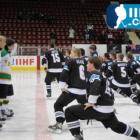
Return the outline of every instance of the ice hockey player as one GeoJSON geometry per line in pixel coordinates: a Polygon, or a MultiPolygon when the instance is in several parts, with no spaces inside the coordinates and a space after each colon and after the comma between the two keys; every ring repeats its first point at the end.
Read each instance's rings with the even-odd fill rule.
{"type": "Polygon", "coordinates": [[[127,62],[123,61],[124,55],[122,54],[117,54],[117,61],[113,63],[111,68],[112,70],[112,72],[113,78],[111,82],[111,86],[112,90],[113,90],[122,95],[125,97],[130,97],[135,103],[139,103],[140,101],[140,97],[136,95],[131,91],[130,84],[129,75],[128,71],[129,71],[127,62]]]}
{"type": "Polygon", "coordinates": [[[140,92],[137,87],[137,84],[140,88],[140,61],[138,61],[134,60],[133,54],[132,53],[128,53],[126,57],[127,57],[128,63],[128,71],[130,78],[131,88],[132,92],[139,96],[140,96],[140,95],[137,94],[140,94],[140,92]]]}
{"type": "Polygon", "coordinates": [[[10,39],[6,39],[6,38],[4,39],[5,43],[6,43],[4,48],[2,49],[1,54],[1,59],[0,76],[0,100],[2,103],[2,105],[0,109],[0,117],[2,121],[4,121],[8,118],[6,117],[12,117],[14,114],[13,110],[12,110],[8,108],[9,100],[7,99],[9,95],[10,96],[13,95],[13,90],[11,74],[11,57],[10,55],[11,51],[15,49],[14,46],[15,48],[14,44],[15,44],[14,40],[10,39]]]}
{"type": "Polygon", "coordinates": [[[65,111],[65,115],[67,124],[69,129],[71,133],[75,138],[75,140],[84,140],[82,133],[80,131],[80,121],[78,120],[94,119],[101,122],[104,126],[106,128],[111,128],[111,130],[117,133],[136,138],[138,140],[140,140],[140,135],[138,131],[134,128],[124,123],[119,121],[116,116],[114,112],[114,107],[113,109],[114,101],[114,96],[112,92],[109,93],[107,92],[102,88],[104,83],[102,80],[103,79],[102,74],[103,73],[99,72],[100,64],[100,60],[97,58],[89,58],[87,66],[87,69],[90,73],[91,74],[89,78],[88,77],[89,87],[90,87],[88,93],[89,94],[88,101],[86,104],[82,105],[74,105],[70,107],[68,107],[65,111]]]}
{"type": "Polygon", "coordinates": [[[55,125],[51,125],[48,127],[49,131],[57,133],[61,133],[62,131],[62,126],[65,120],[64,110],[63,110],[65,106],[66,106],[70,103],[75,100],[77,100],[78,103],[83,104],[86,102],[86,76],[85,78],[86,63],[85,59],[81,58],[81,50],[76,48],[71,50],[71,58],[64,67],[64,68],[60,77],[60,81],[59,84],[62,91],[62,94],[59,96],[54,105],[55,115],[56,120],[56,124],[55,125]]]}
{"type": "Polygon", "coordinates": [[[52,94],[51,83],[56,77],[57,81],[59,81],[60,75],[62,71],[63,67],[63,64],[65,60],[64,61],[64,57],[62,53],[63,52],[61,52],[57,49],[54,48],[54,45],[51,45],[50,48],[45,54],[44,59],[43,57],[42,62],[43,66],[45,64],[47,65],[47,69],[45,81],[47,90],[47,97],[51,97],[52,94]]]}

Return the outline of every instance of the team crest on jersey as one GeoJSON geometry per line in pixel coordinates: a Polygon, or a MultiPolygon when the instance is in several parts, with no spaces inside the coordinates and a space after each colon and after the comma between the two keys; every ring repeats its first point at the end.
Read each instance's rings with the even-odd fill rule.
{"type": "Polygon", "coordinates": [[[134,65],[137,63],[134,61],[131,63],[134,65]]]}
{"type": "Polygon", "coordinates": [[[100,80],[100,75],[94,74],[92,74],[89,80],[91,83],[95,81],[96,80],[100,80]]]}
{"type": "Polygon", "coordinates": [[[62,68],[68,71],[69,71],[68,65],[64,65],[64,68],[62,68]]]}

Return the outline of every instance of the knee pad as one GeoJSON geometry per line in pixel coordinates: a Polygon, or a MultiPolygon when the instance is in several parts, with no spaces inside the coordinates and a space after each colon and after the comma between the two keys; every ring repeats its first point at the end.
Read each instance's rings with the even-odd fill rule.
{"type": "Polygon", "coordinates": [[[54,104],[54,108],[56,109],[57,108],[59,104],[58,105],[57,100],[54,104]]]}
{"type": "Polygon", "coordinates": [[[54,104],[54,109],[57,110],[62,110],[64,106],[61,102],[57,100],[54,104]]]}
{"type": "Polygon", "coordinates": [[[65,114],[66,121],[68,121],[71,117],[70,118],[71,112],[69,106],[67,109],[66,107],[65,114]]]}

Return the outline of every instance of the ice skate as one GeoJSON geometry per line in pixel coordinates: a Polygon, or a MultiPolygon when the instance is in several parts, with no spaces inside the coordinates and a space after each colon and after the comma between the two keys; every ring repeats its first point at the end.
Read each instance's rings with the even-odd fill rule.
{"type": "Polygon", "coordinates": [[[7,116],[9,118],[14,116],[14,112],[10,109],[6,108],[7,109],[2,110],[2,114],[3,116],[7,116]]]}
{"type": "Polygon", "coordinates": [[[50,89],[47,89],[47,93],[46,97],[49,98],[50,98],[52,94],[50,89]]]}
{"type": "Polygon", "coordinates": [[[139,133],[136,139],[139,140],[140,140],[140,135],[139,133]]]}
{"type": "Polygon", "coordinates": [[[62,133],[62,123],[58,123],[58,121],[56,124],[48,126],[48,131],[51,132],[59,134],[62,133]]]}
{"type": "Polygon", "coordinates": [[[74,138],[75,136],[75,140],[84,140],[82,135],[75,135],[74,138]]]}
{"type": "Polygon", "coordinates": [[[0,124],[4,124],[7,119],[7,116],[2,114],[1,110],[0,113],[0,124]]]}

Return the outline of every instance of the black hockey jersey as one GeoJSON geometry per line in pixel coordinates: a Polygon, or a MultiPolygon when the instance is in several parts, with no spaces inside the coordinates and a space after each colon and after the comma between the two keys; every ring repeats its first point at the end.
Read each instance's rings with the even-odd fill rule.
{"type": "Polygon", "coordinates": [[[104,79],[101,72],[97,71],[92,71],[94,72],[90,73],[88,80],[88,102],[91,103],[96,104],[94,105],[107,106],[112,106],[114,103],[114,95],[110,92],[108,92],[110,93],[106,92],[106,88],[110,88],[111,87],[106,87],[106,82],[105,84],[104,79]]]}
{"type": "Polygon", "coordinates": [[[102,72],[104,77],[108,77],[107,78],[112,76],[112,72],[111,67],[113,62],[111,61],[113,60],[107,60],[109,61],[104,61],[101,66],[101,72],[102,72]]]}
{"type": "Polygon", "coordinates": [[[133,59],[133,60],[128,61],[128,72],[130,77],[132,77],[137,74],[140,74],[140,62],[133,59]]]}
{"type": "Polygon", "coordinates": [[[80,95],[82,94],[86,94],[86,75],[85,77],[86,73],[86,63],[85,59],[80,58],[76,58],[74,59],[70,59],[65,65],[61,74],[60,78],[60,82],[64,82],[68,84],[68,91],[72,92],[70,93],[80,94],[80,95]],[[85,91],[82,92],[82,90],[83,90],[85,91]],[[81,89],[81,93],[80,92],[81,89]]]}
{"type": "Polygon", "coordinates": [[[121,85],[123,88],[123,83],[125,88],[126,85],[124,84],[128,84],[127,86],[129,87],[129,82],[128,71],[127,62],[121,61],[117,61],[113,63],[111,68],[112,70],[112,74],[114,78],[113,83],[114,85],[115,83],[115,85],[120,87],[121,85]]]}
{"type": "Polygon", "coordinates": [[[69,62],[70,57],[71,56],[64,56],[65,62],[65,64],[68,60],[69,62]]]}
{"type": "Polygon", "coordinates": [[[93,52],[92,52],[91,56],[94,57],[98,57],[98,53],[99,52],[95,51],[93,52]]]}
{"type": "Polygon", "coordinates": [[[88,56],[82,56],[81,58],[85,59],[86,61],[87,62],[89,58],[88,56]]]}
{"type": "Polygon", "coordinates": [[[48,66],[48,72],[57,73],[62,72],[62,70],[63,64],[65,60],[63,55],[59,50],[53,49],[51,49],[45,53],[45,58],[43,59],[42,60],[42,64],[46,63],[45,62],[45,60],[46,58],[46,62],[48,66]]]}

